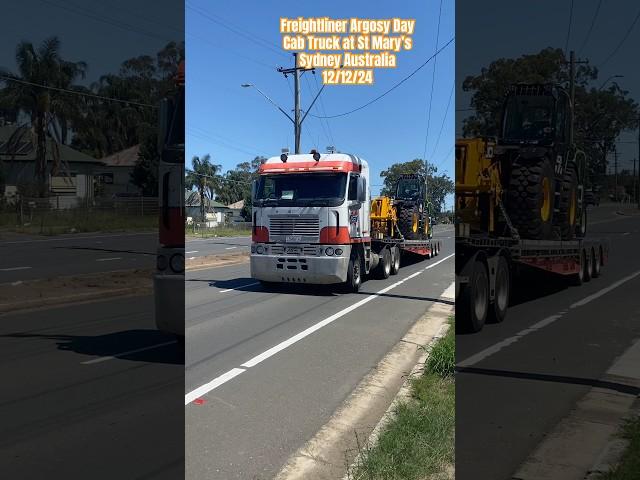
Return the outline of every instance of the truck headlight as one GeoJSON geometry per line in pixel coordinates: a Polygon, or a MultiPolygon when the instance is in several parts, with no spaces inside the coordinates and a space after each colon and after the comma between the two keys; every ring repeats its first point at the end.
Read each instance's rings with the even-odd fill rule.
{"type": "Polygon", "coordinates": [[[185,260],[183,255],[181,254],[175,254],[171,257],[170,262],[170,264],[171,268],[174,272],[179,273],[183,272],[185,268],[185,260]]]}
{"type": "Polygon", "coordinates": [[[263,254],[265,250],[263,246],[262,245],[258,245],[256,248],[256,253],[261,254],[263,254]]]}
{"type": "Polygon", "coordinates": [[[325,250],[326,255],[330,256],[334,254],[334,249],[331,247],[327,247],[325,250]]]}
{"type": "Polygon", "coordinates": [[[157,269],[161,271],[163,271],[167,268],[168,264],[168,261],[166,256],[162,255],[158,255],[157,258],[157,269]]]}
{"type": "Polygon", "coordinates": [[[339,248],[335,249],[335,255],[338,256],[339,256],[343,254],[343,250],[339,248]]]}

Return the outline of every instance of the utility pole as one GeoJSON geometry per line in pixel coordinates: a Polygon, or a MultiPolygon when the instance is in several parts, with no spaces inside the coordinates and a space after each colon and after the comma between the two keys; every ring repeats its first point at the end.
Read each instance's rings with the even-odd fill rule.
{"type": "Polygon", "coordinates": [[[617,148],[614,144],[614,201],[617,201],[618,195],[618,188],[617,190],[618,184],[618,155],[617,148]]]}
{"type": "MultiPolygon", "coordinates": [[[[640,163],[640,114],[638,117],[638,159],[640,163]]],[[[638,175],[638,184],[639,188],[638,195],[638,207],[640,210],[640,164],[639,162],[638,175]]]]}
{"type": "Polygon", "coordinates": [[[571,117],[569,133],[569,144],[572,145],[574,144],[574,121],[575,99],[575,54],[572,49],[570,52],[570,58],[569,62],[570,70],[569,74],[570,78],[569,84],[570,88],[571,113],[571,117]]]}
{"type": "Polygon", "coordinates": [[[302,124],[318,98],[326,86],[324,84],[304,114],[301,119],[301,111],[300,106],[301,102],[300,81],[300,75],[307,71],[309,71],[315,74],[315,68],[307,69],[298,66],[298,53],[293,53],[295,66],[292,68],[277,68],[278,72],[283,73],[286,79],[288,74],[294,74],[294,121],[295,153],[300,154],[300,145],[302,124]]]}
{"type": "Polygon", "coordinates": [[[632,178],[633,192],[633,198],[635,201],[636,195],[636,160],[634,157],[633,164],[633,174],[632,178]]]}

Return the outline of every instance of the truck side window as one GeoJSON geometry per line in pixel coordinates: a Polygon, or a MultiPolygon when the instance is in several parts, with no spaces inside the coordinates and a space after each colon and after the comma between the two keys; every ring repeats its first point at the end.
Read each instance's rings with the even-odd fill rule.
{"type": "Polygon", "coordinates": [[[348,199],[349,200],[357,201],[358,200],[357,193],[357,186],[358,176],[356,175],[351,175],[349,178],[348,199]]]}

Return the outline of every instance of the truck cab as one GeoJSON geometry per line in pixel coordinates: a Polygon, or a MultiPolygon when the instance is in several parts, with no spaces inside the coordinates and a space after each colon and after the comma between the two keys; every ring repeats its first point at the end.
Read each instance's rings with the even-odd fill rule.
{"type": "Polygon", "coordinates": [[[366,268],[366,254],[363,244],[370,243],[370,205],[369,168],[367,162],[352,154],[312,152],[308,154],[283,155],[267,159],[260,165],[258,180],[253,184],[252,239],[250,262],[251,276],[263,282],[326,284],[345,283],[359,283],[366,268]]]}

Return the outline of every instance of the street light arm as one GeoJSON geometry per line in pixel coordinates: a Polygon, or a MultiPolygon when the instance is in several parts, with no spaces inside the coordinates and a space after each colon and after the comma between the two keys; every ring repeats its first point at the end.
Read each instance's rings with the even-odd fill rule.
{"type": "Polygon", "coordinates": [[[311,110],[316,101],[319,97],[322,92],[326,86],[326,84],[323,84],[322,88],[320,89],[318,93],[315,97],[305,113],[300,122],[301,125],[311,110]]]}
{"type": "Polygon", "coordinates": [[[291,122],[295,124],[295,122],[291,116],[284,110],[278,105],[269,97],[257,87],[254,85],[252,85],[257,91],[273,105],[288,118],[291,122]]]}

